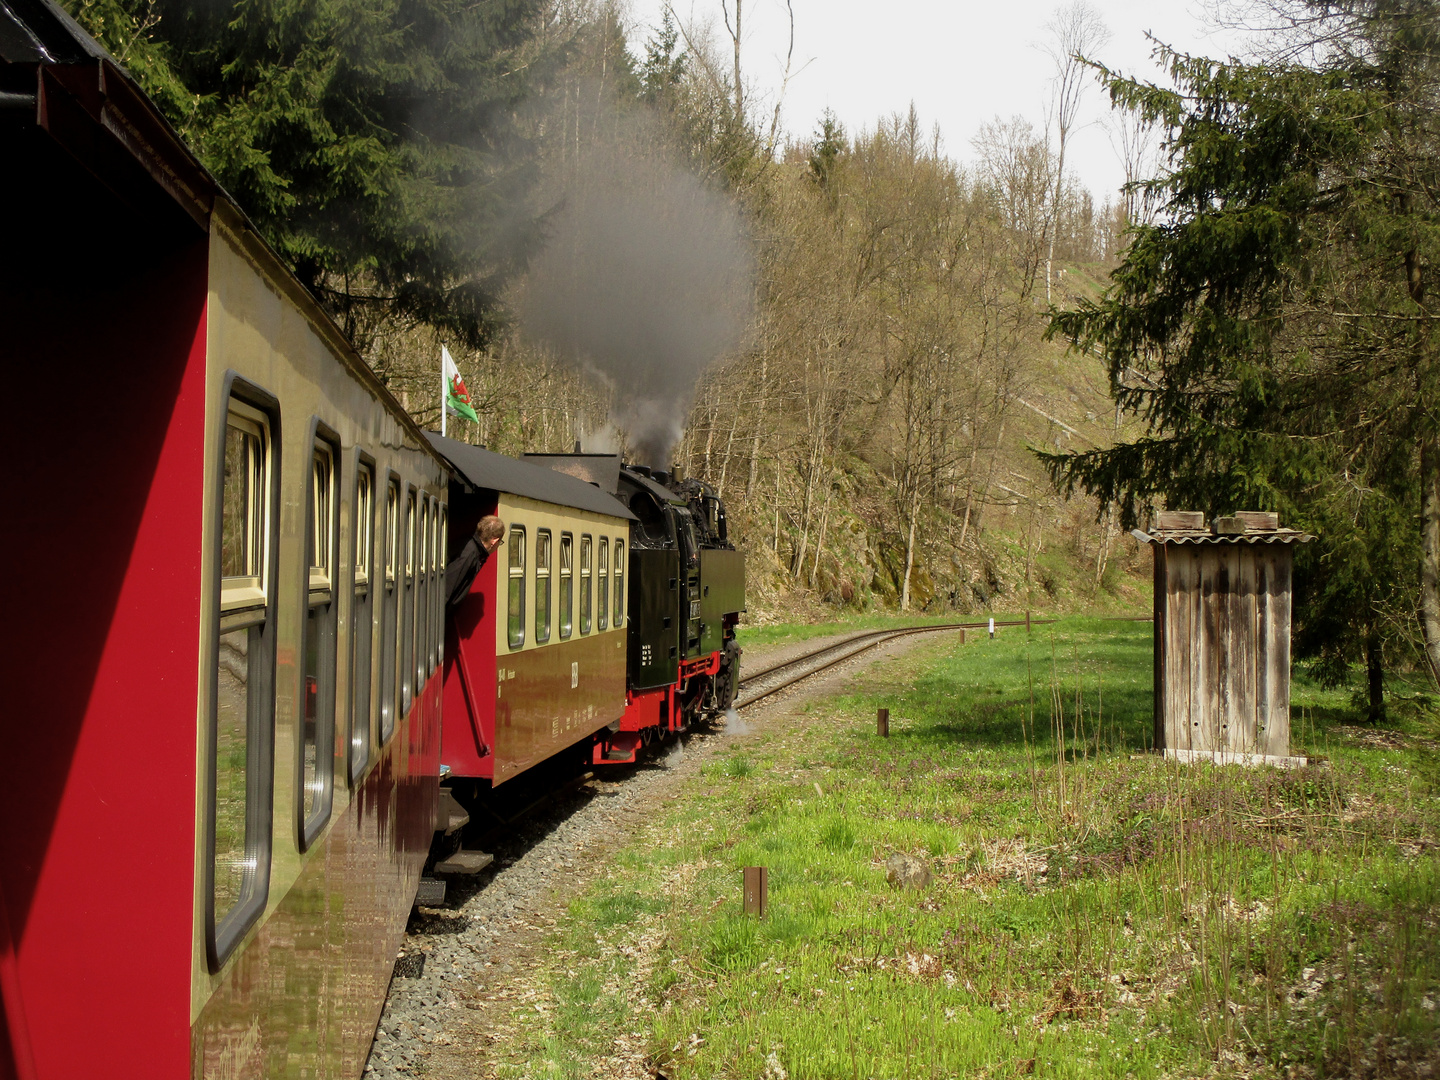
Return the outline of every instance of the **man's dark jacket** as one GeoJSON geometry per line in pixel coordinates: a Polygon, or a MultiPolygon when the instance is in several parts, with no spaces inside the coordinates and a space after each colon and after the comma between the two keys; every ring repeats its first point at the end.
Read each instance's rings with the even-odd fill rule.
{"type": "Polygon", "coordinates": [[[477,534],[472,534],[470,538],[463,546],[459,554],[448,562],[445,571],[445,584],[447,592],[447,604],[451,606],[456,605],[468,595],[474,580],[480,569],[486,562],[490,554],[484,547],[477,534]]]}

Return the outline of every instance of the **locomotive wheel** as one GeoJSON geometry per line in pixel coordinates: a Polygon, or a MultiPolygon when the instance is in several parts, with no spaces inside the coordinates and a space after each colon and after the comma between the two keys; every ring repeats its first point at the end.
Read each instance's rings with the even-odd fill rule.
{"type": "Polygon", "coordinates": [[[732,639],[726,643],[719,670],[716,675],[714,689],[715,711],[723,712],[732,706],[738,694],[741,648],[737,642],[732,639]]]}

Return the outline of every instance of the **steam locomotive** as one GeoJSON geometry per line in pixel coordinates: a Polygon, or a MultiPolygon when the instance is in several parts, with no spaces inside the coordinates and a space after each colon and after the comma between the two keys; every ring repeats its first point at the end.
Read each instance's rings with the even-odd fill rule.
{"type": "Polygon", "coordinates": [[[0,1080],[358,1077],[364,1069],[396,954],[438,827],[453,822],[440,783],[498,786],[564,750],[615,763],[732,701],[739,664],[733,629],[744,604],[743,564],[727,538],[723,504],[706,485],[606,460],[518,461],[422,432],[130,77],[51,0],[2,0],[0,33],[0,199],[17,210],[1,220],[0,313],[12,409],[14,508],[1,535],[11,630],[3,655],[8,724],[0,815],[0,1080]],[[445,559],[485,513],[500,513],[510,532],[460,605],[446,607],[445,559]]]}

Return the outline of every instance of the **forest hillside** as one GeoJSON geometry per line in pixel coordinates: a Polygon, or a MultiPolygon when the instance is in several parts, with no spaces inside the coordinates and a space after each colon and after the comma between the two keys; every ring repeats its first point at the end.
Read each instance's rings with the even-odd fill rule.
{"type": "Polygon", "coordinates": [[[178,0],[66,0],[70,10],[138,79],[420,423],[441,426],[441,347],[456,356],[478,419],[451,421],[450,434],[504,452],[606,451],[710,481],[728,501],[733,533],[748,555],[751,620],[857,611],[1145,610],[1148,561],[1126,533],[1157,509],[1270,510],[1320,539],[1296,554],[1296,651],[1331,685],[1362,671],[1371,718],[1384,714],[1387,672],[1440,670],[1440,375],[1429,280],[1440,258],[1440,18],[1430,2],[1274,0],[1251,60],[1214,61],[1155,48],[1169,82],[1150,85],[1091,63],[1106,29],[1084,0],[1063,3],[1042,31],[1053,66],[1041,117],[996,115],[967,146],[950,145],[924,119],[925,102],[848,131],[829,113],[798,134],[781,129],[779,103],[754,93],[739,58],[741,0],[690,20],[636,28],[607,0],[275,0],[266,4],[194,5],[178,0]],[[1065,164],[1082,97],[1106,95],[1128,185],[1111,199],[1083,190],[1065,164]]]}
{"type": "MultiPolygon", "coordinates": [[[[673,443],[665,461],[645,461],[631,401],[647,387],[624,362],[533,333],[534,292],[552,290],[549,253],[513,282],[506,300],[518,317],[481,350],[456,350],[480,422],[452,421],[452,433],[504,452],[612,451],[710,481],[728,501],[733,533],[748,554],[752,618],[875,607],[923,612],[1143,607],[1148,597],[1148,562],[1094,499],[1059,496],[1033,453],[1110,445],[1119,429],[1103,364],[1044,338],[1051,307],[1101,292],[1125,238],[1125,207],[1102,205],[1060,176],[1055,148],[1024,119],[996,120],[960,162],[913,109],[854,134],[821,116],[809,138],[781,143],[767,116],[751,116],[714,44],[669,23],[655,30],[645,57],[632,57],[613,13],[601,8],[575,30],[569,63],[534,102],[539,204],[565,260],[593,258],[586,277],[603,282],[638,273],[642,298],[615,297],[672,341],[675,333],[653,306],[670,306],[689,324],[715,305],[743,309],[742,331],[703,343],[673,407],[673,443]],[[621,189],[606,205],[622,220],[633,202],[651,222],[662,176],[680,169],[737,207],[753,256],[741,298],[701,286],[686,294],[655,287],[634,259],[686,260],[706,225],[687,225],[669,253],[610,236],[626,255],[579,254],[565,217],[602,187],[621,189]]],[[[443,333],[416,327],[376,338],[372,359],[416,416],[435,426],[439,407],[434,362],[443,333]]]]}

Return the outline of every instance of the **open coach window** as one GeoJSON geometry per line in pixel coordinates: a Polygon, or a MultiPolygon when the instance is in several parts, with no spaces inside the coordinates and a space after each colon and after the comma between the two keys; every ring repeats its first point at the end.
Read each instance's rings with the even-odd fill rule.
{"type": "Polygon", "coordinates": [[[269,879],[272,730],[274,711],[275,617],[272,602],[278,509],[275,486],[278,467],[274,426],[270,415],[232,395],[228,398],[220,466],[218,521],[218,624],[205,725],[210,754],[206,806],[207,875],[208,880],[206,943],[210,968],[216,971],[265,907],[269,879]]]}
{"type": "Polygon", "coordinates": [[[592,605],[593,601],[592,582],[592,537],[587,534],[581,536],[580,551],[580,630],[581,635],[590,633],[592,628],[592,605]]]}
{"type": "Polygon", "coordinates": [[[548,529],[539,529],[536,536],[534,605],[535,609],[535,640],[537,644],[549,641],[551,630],[551,546],[552,532],[548,529]]]}
{"type": "Polygon", "coordinates": [[[336,608],[335,571],[338,524],[335,494],[335,450],[322,436],[313,441],[310,475],[306,537],[307,570],[303,657],[303,723],[299,769],[300,845],[303,850],[309,846],[329,818],[333,792],[336,661],[336,608]]]}
{"type": "Polygon", "coordinates": [[[560,541],[559,570],[559,635],[561,639],[570,638],[573,628],[573,536],[569,533],[562,533],[560,541]]]}
{"type": "Polygon", "coordinates": [[[609,539],[601,536],[598,540],[598,553],[596,571],[598,590],[596,613],[597,630],[603,631],[607,629],[607,619],[609,604],[609,582],[608,571],[609,539]]]}
{"type": "Polygon", "coordinates": [[[614,555],[613,578],[614,588],[613,625],[617,628],[624,627],[624,577],[625,545],[623,539],[616,538],[614,544],[614,555]]]}

